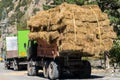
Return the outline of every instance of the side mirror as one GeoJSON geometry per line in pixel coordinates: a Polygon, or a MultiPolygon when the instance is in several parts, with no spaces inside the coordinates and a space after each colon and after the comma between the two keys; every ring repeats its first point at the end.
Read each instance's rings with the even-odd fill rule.
{"type": "Polygon", "coordinates": [[[26,43],[24,43],[24,47],[26,50],[27,45],[26,47],[26,43]]]}

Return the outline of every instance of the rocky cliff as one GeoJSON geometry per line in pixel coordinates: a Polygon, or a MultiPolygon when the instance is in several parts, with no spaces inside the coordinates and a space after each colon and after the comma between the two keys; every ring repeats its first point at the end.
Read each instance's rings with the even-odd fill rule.
{"type": "MultiPolygon", "coordinates": [[[[47,5],[45,4],[49,5],[49,4],[53,3],[53,0],[0,0],[0,37],[1,37],[0,40],[1,46],[0,44],[0,49],[3,48],[5,49],[5,37],[8,36],[12,36],[17,35],[17,30],[27,29],[26,28],[26,22],[31,16],[35,15],[37,11],[42,11],[43,9],[43,5],[47,5]],[[2,25],[1,27],[2,23],[4,23],[6,26],[3,27],[2,25]]],[[[0,52],[1,54],[1,49],[0,52]]]]}
{"type": "Polygon", "coordinates": [[[43,10],[43,6],[44,4],[48,4],[52,3],[52,0],[0,0],[0,11],[1,11],[0,15],[0,19],[2,19],[3,15],[2,13],[4,10],[5,9],[7,13],[7,16],[9,21],[8,21],[10,25],[16,25],[18,29],[25,28],[26,26],[26,20],[30,18],[28,17],[30,17],[35,14],[36,14],[37,11],[43,10]]]}

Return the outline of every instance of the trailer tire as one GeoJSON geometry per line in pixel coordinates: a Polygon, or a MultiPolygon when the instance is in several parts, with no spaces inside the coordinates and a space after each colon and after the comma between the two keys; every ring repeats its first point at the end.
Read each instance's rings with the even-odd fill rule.
{"type": "Polygon", "coordinates": [[[49,78],[53,80],[59,78],[59,74],[58,65],[53,61],[51,62],[50,63],[48,68],[49,70],[49,78]]]}
{"type": "Polygon", "coordinates": [[[10,69],[10,61],[5,61],[4,65],[5,69],[10,69]]]}
{"type": "Polygon", "coordinates": [[[27,69],[28,73],[27,72],[28,76],[36,76],[38,74],[38,70],[36,66],[34,61],[30,60],[27,65],[27,69]]]}
{"type": "Polygon", "coordinates": [[[85,66],[85,72],[84,70],[85,75],[84,76],[85,78],[89,78],[91,75],[91,65],[89,61],[85,60],[83,62],[85,66]]]}
{"type": "Polygon", "coordinates": [[[49,63],[47,62],[45,62],[43,66],[43,74],[45,78],[48,78],[48,73],[49,75],[48,70],[49,63]]]}
{"type": "Polygon", "coordinates": [[[12,62],[13,66],[13,70],[15,71],[18,71],[19,70],[19,66],[17,60],[13,60],[13,64],[12,62]]]}
{"type": "Polygon", "coordinates": [[[74,72],[73,72],[75,76],[75,77],[82,78],[89,78],[91,75],[91,66],[89,61],[85,60],[82,61],[83,65],[82,66],[78,71],[74,72]]]}

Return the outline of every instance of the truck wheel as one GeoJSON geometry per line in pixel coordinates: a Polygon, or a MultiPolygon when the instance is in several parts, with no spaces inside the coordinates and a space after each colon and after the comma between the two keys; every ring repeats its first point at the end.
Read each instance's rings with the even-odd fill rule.
{"type": "Polygon", "coordinates": [[[17,60],[14,60],[13,63],[13,70],[15,71],[19,70],[19,68],[17,60]]]}
{"type": "Polygon", "coordinates": [[[89,61],[84,60],[81,62],[82,64],[80,68],[78,68],[78,71],[73,72],[75,76],[75,77],[82,78],[89,78],[91,74],[91,66],[89,62],[89,61]]]}
{"type": "Polygon", "coordinates": [[[85,73],[84,77],[89,78],[91,75],[91,65],[89,61],[85,60],[83,62],[85,66],[84,67],[84,73],[85,73]]]}
{"type": "Polygon", "coordinates": [[[43,74],[45,78],[48,78],[48,62],[45,62],[43,66],[43,74]]]}
{"type": "Polygon", "coordinates": [[[4,65],[5,67],[5,69],[10,69],[10,61],[5,61],[4,65]]]}
{"type": "Polygon", "coordinates": [[[38,70],[36,66],[34,60],[33,62],[32,60],[28,62],[27,66],[28,76],[36,76],[38,74],[38,70]]]}
{"type": "Polygon", "coordinates": [[[54,62],[53,61],[51,62],[50,63],[48,68],[49,72],[48,70],[49,76],[49,78],[53,80],[54,79],[55,79],[59,78],[59,74],[58,65],[54,62]]]}

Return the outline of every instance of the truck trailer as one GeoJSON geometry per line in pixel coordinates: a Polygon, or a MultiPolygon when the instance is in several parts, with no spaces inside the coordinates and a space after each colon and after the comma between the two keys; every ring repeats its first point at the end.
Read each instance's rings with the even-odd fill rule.
{"type": "Polygon", "coordinates": [[[26,48],[28,49],[26,49],[28,53],[27,52],[28,56],[28,63],[27,67],[28,75],[30,76],[34,76],[38,74],[38,70],[42,69],[43,71],[44,77],[47,78],[51,79],[55,79],[59,78],[63,74],[68,72],[69,73],[74,75],[78,77],[90,77],[91,73],[91,67],[90,62],[86,60],[82,60],[83,55],[75,54],[73,53],[69,54],[68,52],[64,52],[60,53],[58,50],[57,44],[48,44],[47,41],[39,38],[39,39],[34,40],[30,40],[28,41],[28,45],[26,45],[26,42],[24,46],[26,48]]]}
{"type": "Polygon", "coordinates": [[[101,52],[109,51],[112,48],[113,40],[116,36],[116,34],[113,29],[114,28],[110,27],[110,23],[107,14],[103,13],[99,7],[100,6],[95,5],[91,5],[79,6],[74,4],[62,3],[62,4],[48,10],[39,12],[35,15],[30,18],[27,22],[27,27],[29,27],[30,31],[29,36],[28,47],[24,47],[27,48],[28,56],[28,67],[27,65],[28,71],[28,75],[35,75],[39,72],[37,71],[42,68],[43,70],[44,77],[51,79],[55,79],[60,77],[61,75],[65,73],[69,73],[79,77],[90,77],[91,73],[91,65],[89,61],[83,59],[82,57],[98,56],[101,52]]]}
{"type": "Polygon", "coordinates": [[[26,42],[27,44],[28,40],[28,34],[29,30],[21,30],[20,32],[19,30],[17,36],[7,37],[6,38],[6,51],[5,64],[5,68],[9,69],[12,68],[14,69],[12,70],[19,70],[20,69],[20,65],[21,67],[26,65],[27,67],[27,55],[26,51],[24,47],[24,42],[26,42]]]}

